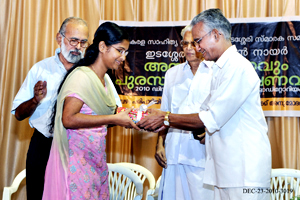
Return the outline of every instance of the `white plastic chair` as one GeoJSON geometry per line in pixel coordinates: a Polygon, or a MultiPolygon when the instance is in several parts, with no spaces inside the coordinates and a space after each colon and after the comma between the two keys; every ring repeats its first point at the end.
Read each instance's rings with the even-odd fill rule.
{"type": "Polygon", "coordinates": [[[107,166],[108,164],[109,177],[108,175],[109,186],[110,200],[140,200],[142,199],[143,191],[143,184],[139,177],[132,171],[126,167],[121,165],[114,164],[108,163],[107,166]],[[133,191],[137,191],[135,193],[131,192],[133,191]]]}
{"type": "MultiPolygon", "coordinates": [[[[138,164],[133,163],[121,162],[119,163],[115,163],[115,164],[124,166],[128,168],[138,175],[144,185],[145,180],[147,179],[149,183],[149,189],[147,190],[146,199],[146,200],[150,200],[148,198],[154,193],[155,189],[155,179],[152,173],[146,168],[138,164]]],[[[131,191],[134,192],[136,191],[131,191]]]]}
{"type": "Polygon", "coordinates": [[[157,181],[156,184],[155,189],[153,194],[149,196],[148,200],[157,200],[158,198],[159,188],[160,186],[161,176],[160,176],[157,181]]]}
{"type": "Polygon", "coordinates": [[[12,185],[8,187],[4,187],[2,200],[11,200],[11,195],[17,191],[19,187],[19,186],[22,181],[26,176],[26,169],[22,170],[14,179],[12,185]]]}
{"type": "Polygon", "coordinates": [[[272,169],[271,178],[271,199],[274,200],[297,200],[297,196],[298,197],[300,198],[300,170],[283,168],[279,169],[272,169]]]}

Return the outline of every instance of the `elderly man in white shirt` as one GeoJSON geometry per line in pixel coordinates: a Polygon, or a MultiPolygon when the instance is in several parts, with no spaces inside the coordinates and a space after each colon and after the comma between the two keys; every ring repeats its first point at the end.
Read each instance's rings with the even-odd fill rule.
{"type": "Polygon", "coordinates": [[[57,43],[61,48],[56,49],[54,56],[45,59],[35,64],[30,70],[14,100],[11,112],[20,121],[29,117],[29,123],[31,127],[35,128],[29,147],[27,154],[26,165],[26,181],[27,199],[34,200],[38,200],[42,199],[45,171],[49,155],[52,142],[52,136],[49,132],[48,127],[52,110],[53,103],[56,99],[57,89],[63,77],[71,67],[83,57],[83,53],[88,44],[88,28],[87,24],[83,19],[75,17],[69,17],[63,22],[59,31],[56,36],[57,43]]]}
{"type": "MultiPolygon", "coordinates": [[[[195,139],[191,131],[187,131],[175,128],[169,128],[159,133],[157,147],[157,151],[155,156],[159,164],[164,167],[161,179],[158,200],[196,200],[200,199],[213,200],[213,187],[207,185],[203,185],[203,180],[205,161],[205,146],[195,139]],[[166,145],[164,150],[163,142],[166,145]]],[[[161,110],[180,114],[193,113],[197,107],[198,109],[209,94],[212,71],[210,67],[212,63],[204,61],[201,53],[196,52],[191,31],[193,26],[188,25],[182,30],[181,34],[183,38],[181,45],[185,54],[186,62],[175,66],[167,71],[165,77],[164,88],[162,98],[161,110]]]]}
{"type": "Polygon", "coordinates": [[[215,61],[213,67],[213,73],[210,94],[201,106],[200,112],[193,114],[169,114],[165,112],[157,110],[149,109],[150,115],[140,121],[137,125],[144,129],[153,130],[163,125],[164,120],[168,122],[171,127],[181,128],[188,130],[192,130],[204,127],[206,128],[206,161],[204,179],[204,183],[213,185],[215,188],[215,200],[269,200],[270,196],[269,192],[271,169],[271,152],[270,143],[267,134],[267,126],[260,103],[260,95],[259,90],[260,84],[260,80],[252,65],[248,60],[238,53],[236,47],[231,44],[231,26],[229,22],[223,15],[220,9],[210,9],[202,12],[193,19],[191,24],[193,25],[192,33],[197,51],[201,52],[206,60],[215,61]]]}

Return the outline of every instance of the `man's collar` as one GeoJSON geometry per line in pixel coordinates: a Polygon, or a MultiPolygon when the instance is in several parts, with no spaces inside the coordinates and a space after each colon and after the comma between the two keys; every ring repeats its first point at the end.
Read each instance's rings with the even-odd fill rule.
{"type": "Polygon", "coordinates": [[[62,63],[59,58],[59,54],[61,53],[61,49],[59,48],[58,47],[55,51],[55,60],[58,64],[61,63],[62,65],[62,63]]]}
{"type": "Polygon", "coordinates": [[[190,69],[190,66],[187,60],[186,59],[183,69],[185,70],[186,69],[190,69]]]}
{"type": "Polygon", "coordinates": [[[212,66],[213,66],[215,62],[213,61],[208,61],[204,60],[199,64],[203,63],[205,67],[212,68],[212,66]]]}
{"type": "MultiPolygon", "coordinates": [[[[199,64],[199,68],[200,66],[200,65],[204,65],[206,67],[211,68],[213,66],[214,62],[215,61],[210,61],[202,60],[199,64]]],[[[192,69],[191,68],[189,64],[188,61],[185,61],[185,64],[183,68],[184,70],[188,69],[192,69]]]]}
{"type": "Polygon", "coordinates": [[[232,53],[237,52],[237,49],[235,45],[230,46],[224,53],[223,51],[223,53],[220,57],[215,63],[215,65],[216,65],[220,68],[222,68],[225,64],[232,53]]]}
{"type": "Polygon", "coordinates": [[[64,68],[66,70],[63,64],[60,60],[59,57],[60,52],[61,54],[61,49],[59,48],[58,47],[55,51],[55,59],[54,59],[57,64],[62,68],[64,68]]]}

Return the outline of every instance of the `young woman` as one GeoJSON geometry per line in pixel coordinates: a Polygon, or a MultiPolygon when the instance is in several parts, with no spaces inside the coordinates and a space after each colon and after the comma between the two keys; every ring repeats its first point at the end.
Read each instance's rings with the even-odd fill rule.
{"type": "MultiPolygon", "coordinates": [[[[122,28],[115,24],[110,22],[105,22],[99,26],[95,34],[93,42],[86,51],[85,57],[68,72],[59,88],[55,116],[52,120],[52,129],[54,123],[54,137],[49,160],[47,165],[43,198],[44,200],[48,200],[58,199],[62,200],[77,199],[109,199],[108,178],[108,171],[106,161],[105,147],[106,147],[105,137],[107,133],[107,125],[118,125],[126,127],[139,129],[128,116],[131,109],[114,115],[116,108],[116,104],[111,85],[107,77],[106,73],[108,69],[117,69],[124,61],[128,52],[129,42],[128,34],[122,28]]],[[[81,45],[79,40],[76,45],[81,45]]]]}

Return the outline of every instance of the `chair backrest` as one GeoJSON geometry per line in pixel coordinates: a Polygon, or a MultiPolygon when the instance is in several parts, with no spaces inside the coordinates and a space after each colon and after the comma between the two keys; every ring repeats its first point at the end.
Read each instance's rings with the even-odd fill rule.
{"type": "Polygon", "coordinates": [[[22,181],[26,176],[26,169],[22,170],[14,179],[12,185],[8,187],[4,187],[2,200],[9,200],[11,199],[11,195],[15,192],[16,192],[19,187],[19,186],[22,181]]]}
{"type": "Polygon", "coordinates": [[[280,169],[272,169],[271,178],[271,186],[270,190],[271,194],[271,199],[274,200],[296,200],[300,199],[300,170],[282,168],[280,169]]]}
{"type": "Polygon", "coordinates": [[[162,176],[160,176],[157,181],[156,184],[155,190],[154,194],[158,194],[160,185],[161,177],[162,176]]]}
{"type": "Polygon", "coordinates": [[[157,200],[158,199],[159,187],[160,187],[161,175],[156,182],[156,184],[155,189],[153,194],[148,196],[148,200],[157,200]]]}
{"type": "Polygon", "coordinates": [[[108,163],[108,167],[109,175],[108,179],[109,183],[110,200],[140,200],[142,199],[143,191],[143,184],[139,177],[136,174],[126,167],[121,165],[114,164],[108,163]]]}
{"type": "MultiPolygon", "coordinates": [[[[153,174],[146,168],[138,164],[133,163],[121,162],[119,163],[115,163],[115,164],[124,166],[128,168],[138,175],[138,176],[141,180],[144,185],[145,180],[147,179],[149,183],[149,189],[147,190],[146,199],[147,200],[148,200],[148,197],[154,193],[155,189],[155,179],[153,174]]],[[[131,191],[134,192],[136,191],[131,191]]]]}

